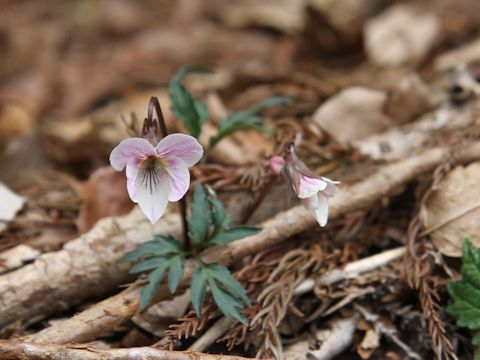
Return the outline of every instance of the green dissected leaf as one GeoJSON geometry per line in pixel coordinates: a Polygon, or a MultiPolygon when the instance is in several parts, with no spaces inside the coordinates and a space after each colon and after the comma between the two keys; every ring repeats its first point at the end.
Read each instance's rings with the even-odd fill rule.
{"type": "Polygon", "coordinates": [[[235,297],[241,300],[246,306],[251,306],[250,300],[245,291],[238,281],[233,277],[227,268],[219,264],[214,263],[209,265],[209,269],[211,273],[215,280],[219,282],[226,290],[235,297]]]}
{"type": "Polygon", "coordinates": [[[146,242],[141,245],[136,249],[127,253],[121,258],[117,261],[122,262],[134,262],[147,255],[164,255],[176,253],[181,253],[183,249],[180,243],[173,236],[169,235],[166,236],[162,235],[156,235],[154,240],[146,242]]]}
{"type": "Polygon", "coordinates": [[[447,287],[450,295],[453,299],[454,303],[448,307],[448,312],[458,318],[458,325],[467,327],[473,330],[480,329],[480,262],[478,261],[480,257],[480,250],[474,249],[470,241],[466,239],[463,246],[463,264],[461,269],[462,279],[454,282],[450,282],[447,287]]]}
{"type": "Polygon", "coordinates": [[[201,315],[201,311],[205,296],[207,285],[207,277],[204,270],[201,266],[195,270],[192,275],[191,286],[191,298],[193,306],[198,317],[201,315]]]}
{"type": "Polygon", "coordinates": [[[201,263],[192,276],[191,288],[192,298],[192,303],[198,316],[200,316],[202,306],[207,286],[209,286],[214,300],[217,305],[224,315],[236,319],[248,326],[248,321],[245,317],[242,312],[244,305],[250,306],[250,300],[245,291],[234,277],[230,273],[228,269],[216,263],[208,264],[201,263]]]}
{"type": "MultiPolygon", "coordinates": [[[[156,269],[150,273],[148,277],[149,282],[141,291],[141,308],[142,310],[148,305],[163,279],[165,273],[168,269],[168,286],[171,293],[175,292],[178,285],[183,277],[185,259],[183,255],[175,255],[170,257],[164,256],[155,258],[157,261],[154,267],[148,266],[144,266],[145,270],[156,269]]],[[[141,264],[146,262],[151,259],[148,259],[136,265],[139,269],[141,264]]]]}
{"type": "Polygon", "coordinates": [[[207,196],[203,187],[201,184],[197,184],[194,191],[194,197],[191,206],[191,214],[188,219],[189,229],[189,234],[190,238],[198,244],[200,244],[207,240],[210,225],[212,221],[212,215],[207,196]]]}
{"type": "Polygon", "coordinates": [[[210,149],[214,147],[219,141],[235,132],[245,130],[255,130],[262,131],[264,130],[261,118],[255,115],[243,111],[239,111],[231,114],[225,118],[220,121],[218,129],[218,133],[210,138],[209,145],[210,149]]]}
{"type": "Polygon", "coordinates": [[[241,303],[235,298],[229,294],[223,289],[218,286],[215,282],[209,282],[210,288],[215,302],[224,315],[235,319],[248,326],[248,321],[245,317],[241,311],[243,307],[241,303]]]}
{"type": "Polygon", "coordinates": [[[229,229],[227,229],[221,232],[217,233],[213,235],[209,242],[219,245],[225,245],[232,241],[240,239],[257,234],[259,232],[262,230],[261,228],[244,226],[239,226],[229,229]]]}
{"type": "Polygon", "coordinates": [[[142,261],[136,264],[130,271],[130,273],[135,274],[133,273],[138,273],[150,270],[157,268],[160,264],[165,263],[168,259],[167,257],[163,256],[156,256],[152,257],[148,257],[142,261]]]}
{"type": "Polygon", "coordinates": [[[269,108],[281,105],[289,105],[293,103],[293,101],[290,97],[282,96],[274,96],[272,97],[264,100],[253,106],[249,109],[249,112],[252,113],[257,114],[269,108]]]}
{"type": "Polygon", "coordinates": [[[262,118],[256,115],[264,110],[275,106],[293,103],[290,98],[277,96],[265,100],[255,105],[247,110],[235,112],[220,121],[217,135],[210,138],[209,147],[211,149],[221,140],[225,137],[235,132],[245,130],[255,130],[264,131],[262,118]]]}
{"type": "Polygon", "coordinates": [[[140,309],[143,310],[148,306],[152,299],[162,280],[164,276],[165,271],[168,266],[167,261],[160,263],[158,267],[148,276],[149,283],[141,290],[140,297],[140,309]]]}
{"type": "Polygon", "coordinates": [[[171,108],[172,113],[181,120],[185,127],[189,130],[190,134],[196,138],[200,136],[202,126],[207,121],[208,115],[207,107],[202,102],[195,100],[190,92],[183,86],[181,82],[186,75],[192,72],[208,72],[209,70],[203,67],[182,67],[169,83],[169,91],[172,103],[171,108]]]}
{"type": "Polygon", "coordinates": [[[177,252],[179,253],[183,251],[183,249],[182,245],[174,236],[170,235],[155,235],[155,239],[161,243],[164,251],[173,253],[177,252]]]}
{"type": "MultiPolygon", "coordinates": [[[[472,330],[480,330],[480,249],[475,249],[469,240],[465,239],[463,246],[463,253],[462,257],[463,263],[461,269],[462,280],[451,282],[447,285],[448,292],[455,302],[447,308],[447,312],[457,317],[457,325],[467,327],[472,330]]],[[[475,346],[480,346],[480,333],[474,336],[472,341],[475,346]]],[[[475,358],[480,360],[480,354],[477,354],[475,358]]]]}
{"type": "Polygon", "coordinates": [[[169,290],[172,294],[175,293],[176,289],[178,285],[182,279],[184,274],[184,264],[185,258],[182,256],[178,255],[173,257],[169,260],[169,267],[168,284],[169,290]]]}
{"type": "Polygon", "coordinates": [[[222,204],[216,197],[210,195],[209,200],[213,210],[213,218],[214,230],[211,238],[215,237],[218,234],[224,230],[229,225],[231,221],[227,213],[226,213],[222,204]]]}

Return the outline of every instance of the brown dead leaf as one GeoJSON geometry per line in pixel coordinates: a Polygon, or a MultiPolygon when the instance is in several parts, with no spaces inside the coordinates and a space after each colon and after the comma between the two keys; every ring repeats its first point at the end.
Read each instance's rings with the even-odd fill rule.
{"type": "Polygon", "coordinates": [[[14,219],[18,211],[23,207],[25,203],[25,199],[22,197],[17,195],[4,185],[0,182],[0,204],[2,204],[0,207],[0,231],[4,230],[9,222],[14,219]]]}
{"type": "Polygon", "coordinates": [[[434,96],[431,89],[426,85],[418,75],[414,73],[403,78],[400,82],[396,83],[389,92],[385,107],[385,113],[393,119],[396,123],[403,124],[411,121],[434,107],[439,102],[434,96]]]}
{"type": "Polygon", "coordinates": [[[392,7],[373,19],[367,22],[365,29],[365,45],[367,54],[371,61],[377,65],[384,66],[397,66],[414,63],[422,60],[432,49],[437,43],[441,36],[441,26],[440,21],[435,14],[425,12],[421,13],[417,7],[406,4],[399,4],[392,7]]]}
{"type": "Polygon", "coordinates": [[[480,215],[480,188],[478,185],[480,182],[480,162],[475,162],[466,167],[458,166],[442,179],[436,187],[427,197],[421,207],[420,216],[422,222],[426,230],[425,232],[430,234],[434,244],[440,252],[448,256],[458,257],[461,256],[462,245],[466,237],[470,238],[475,246],[480,246],[480,223],[478,219],[480,215]]]}
{"type": "Polygon", "coordinates": [[[348,147],[353,140],[358,140],[385,130],[393,124],[392,120],[382,111],[384,107],[388,96],[383,92],[361,87],[351,87],[342,91],[328,100],[317,109],[313,116],[314,123],[333,138],[344,147],[348,147]]]}
{"type": "Polygon", "coordinates": [[[306,5],[305,0],[265,0],[261,1],[249,0],[238,3],[232,2],[225,6],[220,13],[221,20],[227,25],[234,28],[240,28],[252,26],[263,26],[287,33],[299,33],[303,28],[305,23],[304,10],[306,5]]]}
{"type": "Polygon", "coordinates": [[[117,172],[113,168],[106,166],[98,169],[92,174],[86,183],[82,184],[80,192],[84,200],[76,223],[80,232],[83,233],[91,229],[96,222],[103,217],[126,215],[132,208],[134,204],[130,199],[127,192],[125,174],[117,172]]]}
{"type": "Polygon", "coordinates": [[[369,328],[366,332],[362,341],[357,347],[357,352],[359,356],[363,359],[369,359],[375,350],[379,347],[380,343],[380,339],[378,335],[373,328],[369,328]]]}

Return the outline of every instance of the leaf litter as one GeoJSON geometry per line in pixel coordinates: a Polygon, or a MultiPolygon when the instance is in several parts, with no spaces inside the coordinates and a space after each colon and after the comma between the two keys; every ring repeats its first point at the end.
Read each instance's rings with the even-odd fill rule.
{"type": "MultiPolygon", "coordinates": [[[[190,220],[193,243],[220,246],[263,235],[255,226],[298,204],[293,192],[269,169],[268,160],[294,144],[298,155],[315,175],[342,180],[341,191],[394,163],[443,146],[449,153],[413,180],[398,186],[372,205],[357,204],[352,211],[329,222],[325,228],[307,226],[280,245],[264,248],[237,261],[204,265],[192,271],[188,255],[179,250],[159,267],[148,252],[137,253],[144,266],[131,271],[154,269],[139,279],[141,284],[166,282],[177,297],[186,290],[182,277],[192,277],[191,301],[161,301],[93,337],[74,342],[100,341],[113,353],[123,346],[172,351],[183,359],[194,340],[204,344],[198,356],[206,358],[209,353],[255,358],[376,359],[472,359],[475,353],[478,307],[472,293],[476,292],[478,233],[477,154],[461,162],[464,146],[479,142],[478,63],[479,4],[475,0],[414,2],[374,1],[359,6],[350,1],[307,1],[254,4],[250,1],[159,1],[55,2],[7,2],[1,15],[0,46],[4,55],[0,61],[0,278],[7,280],[57,252],[74,240],[101,232],[103,218],[114,217],[111,233],[130,241],[136,230],[115,234],[116,217],[128,214],[134,205],[128,198],[125,176],[106,168],[109,152],[134,129],[139,131],[151,95],[159,97],[168,130],[193,134],[208,151],[202,162],[191,171],[192,189],[206,186],[203,196],[195,195],[190,220]],[[382,257],[400,247],[405,257],[388,260],[369,270],[348,275],[352,264],[375,255],[382,257]],[[334,273],[339,280],[325,284],[321,276],[334,273]],[[234,318],[225,329],[224,315],[234,318]]],[[[24,318],[19,314],[1,328],[0,356],[7,358],[2,349],[32,338],[107,298],[121,295],[118,284],[129,284],[135,279],[125,272],[104,281],[109,291],[88,291],[89,296],[24,318]]],[[[40,292],[29,298],[18,284],[10,284],[18,299],[6,299],[11,293],[0,286],[0,303],[42,303],[40,292]]],[[[156,301],[156,285],[143,292],[142,308],[156,301]]],[[[101,266],[119,266],[102,251],[101,266]]],[[[160,258],[166,256],[164,245],[153,255],[160,258]]],[[[79,276],[98,271],[101,267],[77,272],[79,276]]]]}

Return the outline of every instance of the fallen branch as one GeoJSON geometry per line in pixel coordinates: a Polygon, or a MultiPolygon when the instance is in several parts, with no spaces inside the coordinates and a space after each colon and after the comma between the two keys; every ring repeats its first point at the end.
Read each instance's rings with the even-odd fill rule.
{"type": "Polygon", "coordinates": [[[406,248],[404,247],[400,247],[395,249],[389,250],[348,264],[342,269],[335,269],[323,275],[316,280],[312,279],[308,279],[302,282],[294,291],[294,295],[301,295],[313,290],[315,284],[318,284],[327,286],[343,280],[354,278],[359,275],[366,272],[372,271],[387,264],[392,261],[397,259],[404,255],[406,248]]]}
{"type": "Polygon", "coordinates": [[[154,234],[159,232],[176,234],[180,233],[181,228],[179,219],[176,214],[168,214],[153,227],[139,210],[136,209],[126,216],[101,220],[92,230],[78,238],[67,243],[62,250],[43,254],[37,257],[34,262],[19,269],[0,276],[0,328],[17,321],[37,320],[71,305],[80,303],[93,296],[99,296],[115,290],[121,284],[128,281],[128,265],[120,265],[115,262],[124,254],[146,240],[152,239],[154,234]]]}
{"type": "Polygon", "coordinates": [[[226,317],[222,317],[217,321],[200,337],[189,347],[189,350],[194,351],[204,351],[222,336],[235,324],[235,320],[226,317]]]}
{"type": "MultiPolygon", "coordinates": [[[[433,148],[417,155],[384,167],[372,175],[346,189],[331,200],[331,207],[330,218],[333,219],[352,211],[368,207],[382,198],[389,195],[395,190],[411,181],[421,174],[430,171],[454,155],[457,162],[462,163],[480,159],[480,142],[474,142],[457,149],[456,153],[452,154],[450,147],[433,148]]],[[[112,329],[117,325],[131,318],[137,312],[140,285],[136,283],[122,292],[95,305],[67,320],[56,324],[26,338],[30,341],[35,342],[63,343],[88,341],[105,332],[112,329]]],[[[256,235],[234,242],[222,248],[214,248],[206,251],[203,257],[206,262],[218,261],[226,265],[239,261],[246,256],[274,246],[300,232],[317,225],[315,218],[301,206],[297,206],[289,210],[282,212],[260,225],[264,229],[256,235]]],[[[185,276],[181,285],[185,289],[194,267],[194,262],[190,261],[186,264],[185,276]]],[[[167,299],[171,296],[164,285],[158,291],[155,300],[159,301],[167,299]]]]}
{"type": "Polygon", "coordinates": [[[126,348],[112,349],[98,349],[84,345],[68,345],[64,346],[56,345],[43,345],[33,344],[11,341],[4,341],[0,340],[0,359],[18,360],[35,359],[64,360],[101,360],[105,359],[114,360],[140,360],[142,359],[155,360],[245,360],[249,358],[237,356],[218,355],[201,353],[192,351],[170,351],[160,350],[149,347],[126,348]]]}
{"type": "Polygon", "coordinates": [[[0,253],[0,274],[10,271],[14,270],[22,266],[27,262],[33,261],[36,257],[40,255],[40,251],[24,244],[21,244],[0,253]]]}
{"type": "Polygon", "coordinates": [[[310,349],[311,342],[307,340],[301,341],[288,347],[285,352],[285,359],[290,360],[310,359],[323,360],[328,360],[333,359],[349,347],[353,341],[354,334],[359,318],[358,314],[355,314],[348,318],[334,318],[329,325],[329,328],[319,330],[316,334],[316,339],[320,345],[319,349],[313,350],[310,349]]]}
{"type": "Polygon", "coordinates": [[[422,116],[414,122],[398,127],[394,128],[382,133],[373,135],[360,140],[354,141],[352,145],[355,150],[361,154],[377,160],[395,161],[409,156],[425,147],[440,131],[446,132],[447,130],[452,132],[470,129],[474,127],[478,121],[478,103],[474,102],[462,108],[452,107],[440,107],[429,113],[422,116]]]}

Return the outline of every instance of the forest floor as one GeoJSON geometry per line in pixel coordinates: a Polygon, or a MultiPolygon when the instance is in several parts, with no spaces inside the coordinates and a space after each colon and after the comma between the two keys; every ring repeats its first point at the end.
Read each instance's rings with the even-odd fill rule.
{"type": "Polygon", "coordinates": [[[480,326],[480,305],[473,300],[472,309],[453,309],[451,303],[480,293],[480,254],[471,249],[480,246],[480,5],[477,0],[394,1],[316,0],[228,0],[0,1],[0,359],[217,359],[226,358],[317,359],[473,359],[472,337],[480,326]],[[175,294],[160,286],[147,310],[139,311],[139,297],[146,278],[128,274],[132,264],[118,263],[119,258],[159,234],[181,235],[182,223],[176,205],[170,204],[164,216],[152,225],[128,196],[125,173],[114,171],[109,163],[110,151],[135,130],[132,123],[146,118],[149,98],[158,97],[169,132],[189,132],[173,110],[168,84],[181,68],[196,64],[211,70],[186,75],[182,84],[209,112],[198,141],[207,149],[223,118],[274,97],[290,100],[254,113],[264,131],[240,130],[222,139],[191,172],[191,188],[201,183],[221,200],[233,223],[262,228],[257,234],[203,251],[202,260],[224,264],[247,292],[251,305],[242,311],[249,325],[224,316],[208,292],[199,317],[195,313],[187,283],[195,270],[192,258],[186,261],[184,278],[175,294]],[[331,197],[328,224],[321,228],[311,213],[301,205],[290,185],[270,170],[269,158],[283,153],[293,143],[299,157],[315,174],[339,181],[339,193],[331,197]],[[450,284],[473,275],[473,287],[463,293],[450,284]],[[461,271],[462,264],[474,264],[472,272],[461,271]],[[473,246],[468,253],[467,237],[473,246]]]}

